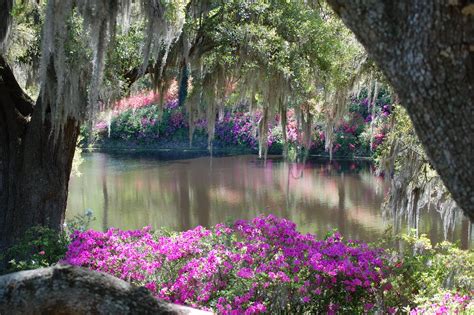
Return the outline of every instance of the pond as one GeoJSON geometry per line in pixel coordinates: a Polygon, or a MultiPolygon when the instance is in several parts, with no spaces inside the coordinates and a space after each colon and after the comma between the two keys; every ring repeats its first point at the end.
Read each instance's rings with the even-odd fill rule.
{"type": "MultiPolygon", "coordinates": [[[[84,153],[84,161],[80,167],[81,176],[71,178],[66,219],[83,214],[90,208],[96,218],[90,227],[101,231],[113,227],[124,229],[138,229],[149,225],[156,229],[162,227],[181,231],[200,225],[209,227],[217,223],[232,221],[236,219],[250,219],[261,214],[273,214],[293,220],[302,233],[310,232],[322,237],[328,232],[337,229],[346,237],[368,241],[375,241],[385,234],[393,221],[381,212],[381,205],[389,187],[382,177],[375,176],[371,164],[366,161],[332,161],[312,159],[304,163],[288,163],[274,156],[265,163],[252,155],[209,157],[190,157],[177,159],[176,154],[128,154],[84,153]]],[[[433,241],[443,240],[445,233],[439,213],[433,211],[420,214],[420,230],[428,234],[433,241]]],[[[461,216],[446,237],[459,241],[464,248],[472,246],[472,225],[461,216]]],[[[406,232],[407,226],[403,223],[401,229],[406,232]]]]}

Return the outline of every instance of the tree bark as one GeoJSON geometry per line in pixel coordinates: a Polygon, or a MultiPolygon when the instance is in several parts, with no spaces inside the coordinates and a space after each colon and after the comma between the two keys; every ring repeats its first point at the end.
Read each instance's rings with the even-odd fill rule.
{"type": "Polygon", "coordinates": [[[0,50],[2,47],[3,43],[6,39],[8,36],[9,31],[11,22],[11,13],[10,13],[13,6],[13,0],[3,0],[1,1],[0,2],[0,50]]]}
{"type": "Polygon", "coordinates": [[[328,0],[329,4],[355,34],[381,69],[399,96],[403,106],[407,109],[419,138],[432,164],[457,203],[470,218],[474,220],[474,159],[473,155],[474,137],[474,21],[472,1],[460,0],[433,1],[429,0],[360,0],[356,1],[328,0]]]}
{"type": "Polygon", "coordinates": [[[40,269],[18,272],[0,277],[0,314],[48,314],[53,315],[82,314],[210,314],[209,312],[201,311],[183,306],[166,303],[155,298],[147,289],[135,287],[124,281],[107,274],[93,271],[84,268],[69,266],[58,266],[40,269]]]}
{"type": "Polygon", "coordinates": [[[55,229],[60,229],[63,223],[67,199],[68,183],[77,139],[79,132],[79,123],[69,119],[55,140],[52,132],[48,112],[43,119],[41,107],[44,106],[39,99],[34,106],[32,100],[26,95],[18,84],[10,68],[0,54],[0,250],[10,245],[29,228],[36,225],[48,226],[55,229]]]}

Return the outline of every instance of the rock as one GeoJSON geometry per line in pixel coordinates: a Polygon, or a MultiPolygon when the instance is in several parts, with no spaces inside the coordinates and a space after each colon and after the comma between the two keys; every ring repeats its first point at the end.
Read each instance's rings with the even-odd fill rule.
{"type": "Polygon", "coordinates": [[[89,270],[84,268],[64,265],[8,274],[0,277],[0,314],[62,314],[193,314],[211,314],[211,313],[165,302],[157,299],[145,288],[134,286],[122,280],[107,274],[89,270]]]}

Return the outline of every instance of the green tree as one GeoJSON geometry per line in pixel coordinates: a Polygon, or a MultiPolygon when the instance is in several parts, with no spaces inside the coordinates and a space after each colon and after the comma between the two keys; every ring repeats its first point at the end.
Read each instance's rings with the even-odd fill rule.
{"type": "MultiPolygon", "coordinates": [[[[211,138],[216,111],[230,94],[239,95],[260,106],[264,113],[259,127],[261,139],[265,139],[268,120],[272,112],[285,111],[288,103],[301,104],[324,94],[330,95],[345,85],[354,65],[346,63],[359,48],[346,29],[326,7],[312,7],[302,2],[286,1],[188,1],[184,0],[162,1],[87,1],[83,0],[45,1],[7,1],[1,2],[9,13],[2,22],[2,52],[0,56],[1,92],[0,138],[1,174],[0,207],[0,244],[5,247],[30,227],[38,224],[59,228],[64,218],[68,184],[74,150],[81,123],[92,118],[102,105],[120,96],[141,76],[149,73],[156,88],[163,92],[173,78],[181,81],[182,103],[186,100],[187,80],[193,77],[193,90],[187,102],[190,114],[204,108],[210,123],[211,138]],[[32,70],[34,83],[29,91],[36,100],[31,99],[18,83],[8,63],[18,58],[32,70]],[[6,36],[11,25],[11,37],[6,36]]],[[[310,129],[312,116],[308,105],[302,122],[310,129]]],[[[261,151],[266,154],[266,141],[261,141],[261,151]]]]}

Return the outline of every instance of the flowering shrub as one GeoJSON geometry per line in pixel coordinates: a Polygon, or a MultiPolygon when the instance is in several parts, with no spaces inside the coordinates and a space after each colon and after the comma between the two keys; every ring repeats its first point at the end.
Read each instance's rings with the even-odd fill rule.
{"type": "MultiPolygon", "coordinates": [[[[168,137],[172,136],[178,131],[187,127],[187,120],[184,114],[177,106],[177,100],[166,102],[161,118],[159,112],[154,106],[146,106],[135,109],[128,109],[112,117],[111,124],[111,132],[110,137],[113,139],[130,141],[131,140],[138,140],[144,142],[153,141],[158,139],[163,136],[168,137]]],[[[104,131],[107,127],[106,122],[100,121],[95,126],[97,131],[105,136],[104,131]]]]}
{"type": "MultiPolygon", "coordinates": [[[[155,104],[159,101],[159,95],[153,91],[144,92],[138,93],[127,98],[125,98],[119,101],[114,105],[113,109],[116,114],[120,113],[127,110],[134,110],[145,107],[155,104]]],[[[173,100],[173,94],[169,94],[165,96],[166,103],[173,100]]]]}
{"type": "Polygon", "coordinates": [[[384,284],[387,268],[383,250],[369,248],[366,244],[355,241],[345,241],[337,232],[323,240],[318,240],[311,234],[304,235],[297,232],[295,223],[271,215],[267,217],[258,217],[250,221],[239,220],[231,225],[219,224],[210,230],[200,227],[184,232],[167,235],[151,233],[149,228],[135,231],[125,231],[111,229],[106,232],[87,231],[75,233],[64,262],[105,272],[139,285],[144,285],[159,298],[173,302],[216,311],[223,314],[238,313],[254,314],[259,313],[333,313],[340,312],[362,313],[374,308],[376,294],[387,288],[384,284]]]}
{"type": "MultiPolygon", "coordinates": [[[[230,145],[238,145],[247,147],[252,149],[256,149],[258,145],[258,131],[257,123],[261,117],[261,113],[257,110],[253,117],[249,112],[235,112],[233,113],[227,112],[223,120],[216,123],[216,138],[223,146],[230,145]]],[[[281,152],[283,145],[283,138],[282,129],[279,120],[279,115],[275,115],[275,117],[269,121],[267,142],[270,152],[281,152]]],[[[302,134],[298,131],[295,112],[292,108],[287,111],[287,124],[286,128],[288,144],[291,146],[298,146],[302,141],[302,134]]],[[[323,144],[319,140],[323,139],[315,128],[315,132],[312,136],[312,143],[311,148],[315,148],[318,144],[323,149],[323,144]]]]}
{"type": "MultiPolygon", "coordinates": [[[[424,314],[423,309],[428,314],[456,314],[449,312],[430,312],[443,306],[443,297],[446,293],[446,299],[453,302],[460,301],[461,297],[468,296],[472,297],[474,290],[474,252],[470,250],[463,250],[448,242],[444,241],[433,246],[427,236],[423,234],[418,236],[413,230],[411,233],[395,237],[390,243],[397,242],[399,250],[390,252],[390,262],[397,270],[390,275],[390,281],[392,288],[384,297],[386,303],[400,310],[406,307],[410,309],[418,309],[418,314],[424,314]],[[444,291],[444,294],[440,294],[440,290],[444,291]]],[[[456,302],[457,307],[462,308],[464,304],[456,302]]],[[[383,245],[388,248],[388,243],[383,245]]]]}
{"type": "Polygon", "coordinates": [[[257,148],[256,128],[253,117],[248,113],[237,112],[232,115],[229,112],[225,115],[223,120],[216,123],[215,134],[216,139],[224,144],[231,145],[236,145],[247,146],[253,149],[257,148]]]}
{"type": "Polygon", "coordinates": [[[295,143],[299,141],[301,141],[301,137],[298,132],[296,117],[294,109],[289,109],[287,113],[287,137],[289,142],[291,143],[295,143]]]}
{"type": "Polygon", "coordinates": [[[433,297],[428,301],[422,305],[415,308],[410,311],[410,315],[421,315],[464,314],[474,314],[474,300],[471,295],[461,295],[457,293],[449,293],[442,293],[438,294],[433,297]]]}
{"type": "MultiPolygon", "coordinates": [[[[109,137],[114,140],[147,144],[169,144],[169,140],[183,144],[189,141],[188,117],[185,108],[180,106],[174,93],[165,96],[165,106],[162,114],[157,106],[159,96],[152,92],[142,92],[120,101],[115,104],[111,118],[109,135],[109,118],[97,121],[90,136],[84,135],[91,142],[101,142],[109,137]]],[[[334,156],[351,156],[355,155],[366,156],[371,155],[384,140],[387,129],[388,116],[392,112],[389,98],[385,94],[377,100],[372,110],[366,97],[352,98],[348,113],[339,122],[338,126],[334,131],[335,136],[332,149],[334,156]]],[[[261,112],[250,113],[245,106],[238,106],[235,110],[226,112],[223,118],[215,122],[215,147],[237,147],[254,150],[258,147],[258,122],[261,117],[261,112]]],[[[287,121],[286,132],[290,149],[299,153],[304,137],[304,133],[297,122],[295,109],[291,108],[287,112],[287,121]]],[[[269,126],[267,142],[271,153],[280,153],[283,148],[283,136],[279,114],[269,120],[269,126]]],[[[323,125],[316,124],[312,130],[310,150],[312,154],[325,154],[324,147],[325,134],[323,125]]],[[[205,119],[198,121],[195,126],[198,136],[207,137],[207,123],[205,119]]],[[[207,146],[207,141],[202,139],[196,143],[207,146]]]]}
{"type": "Polygon", "coordinates": [[[385,133],[378,133],[374,135],[374,137],[371,148],[373,149],[371,150],[376,150],[378,146],[382,143],[385,138],[385,133]]]}

